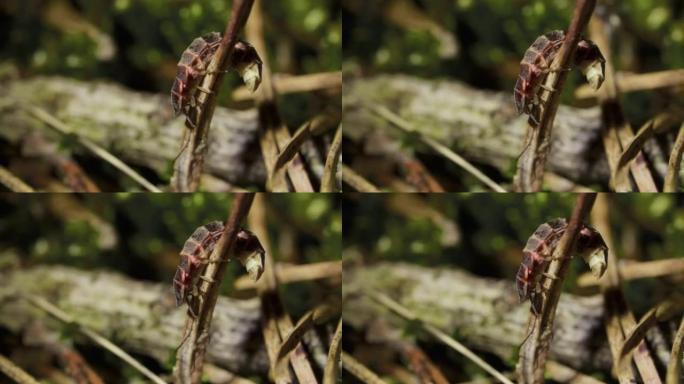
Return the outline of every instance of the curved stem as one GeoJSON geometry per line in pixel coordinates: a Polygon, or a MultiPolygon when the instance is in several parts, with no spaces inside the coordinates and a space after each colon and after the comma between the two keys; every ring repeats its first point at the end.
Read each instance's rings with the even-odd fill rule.
{"type": "Polygon", "coordinates": [[[569,266],[575,247],[576,240],[582,225],[588,215],[596,199],[596,193],[590,194],[581,194],[577,196],[576,204],[566,230],[553,253],[552,260],[547,270],[547,275],[555,276],[555,279],[546,279],[542,284],[542,291],[545,296],[540,314],[532,319],[530,336],[521,347],[519,361],[520,383],[543,383],[544,368],[550,348],[555,313],[562,289],[563,281],[569,266]]]}
{"type": "Polygon", "coordinates": [[[542,184],[545,166],[551,144],[551,132],[563,87],[570,65],[580,38],[580,33],[588,24],[596,4],[596,0],[577,0],[573,16],[564,41],[558,53],[551,64],[551,71],[545,80],[541,95],[542,109],[538,126],[528,121],[528,129],[525,140],[524,150],[519,159],[517,173],[515,178],[516,190],[524,192],[540,191],[542,184]],[[551,88],[554,92],[549,91],[551,88]]]}

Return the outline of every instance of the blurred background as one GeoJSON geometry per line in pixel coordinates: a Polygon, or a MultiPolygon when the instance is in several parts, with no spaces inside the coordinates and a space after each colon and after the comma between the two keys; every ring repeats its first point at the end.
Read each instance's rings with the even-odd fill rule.
{"type": "MultiPolygon", "coordinates": [[[[12,277],[39,269],[57,274],[66,266],[73,276],[96,279],[97,272],[115,272],[134,282],[116,289],[133,290],[138,282],[161,284],[162,298],[154,304],[166,309],[173,301],[172,281],[180,259],[179,253],[185,242],[197,227],[215,220],[226,221],[233,197],[229,194],[208,194],[196,193],[191,195],[171,194],[107,194],[87,195],[49,194],[34,196],[11,194],[0,195],[0,249],[0,257],[6,289],[17,289],[12,277]]],[[[278,289],[287,312],[296,319],[318,304],[339,296],[341,278],[330,265],[341,262],[341,226],[340,201],[335,195],[296,194],[258,195],[252,210],[254,215],[263,215],[269,238],[259,238],[271,251],[270,256],[280,269],[290,266],[317,266],[327,266],[328,273],[313,278],[306,271],[293,281],[280,275],[281,284],[278,289]]],[[[25,312],[12,315],[8,312],[12,304],[5,292],[0,293],[0,353],[28,365],[23,367],[30,373],[57,373],[60,369],[49,359],[45,360],[46,350],[25,345],[26,329],[17,334],[11,319],[26,316],[25,312]]],[[[138,376],[131,369],[106,352],[76,337],[75,348],[82,353],[93,351],[95,356],[87,361],[110,382],[129,382],[138,376]]],[[[258,302],[255,289],[244,268],[236,259],[229,263],[221,287],[221,295],[251,302],[258,315],[258,302]]],[[[69,306],[66,310],[91,326],[97,315],[74,303],[67,297],[55,297],[51,300],[57,305],[69,306]]],[[[163,372],[173,366],[173,352],[170,347],[165,353],[171,353],[169,361],[154,359],[143,353],[136,354],[154,371],[163,372]]],[[[261,383],[267,373],[246,362],[239,372],[261,383]]],[[[252,338],[254,350],[240,352],[246,358],[263,349],[261,334],[259,330],[252,338]]],[[[112,329],[101,330],[129,350],[131,341],[126,337],[111,335],[112,329]]],[[[184,320],[186,306],[171,311],[167,316],[184,320]]],[[[28,285],[39,292],[44,283],[27,280],[28,285]]],[[[182,321],[176,335],[167,338],[170,343],[180,339],[182,321]]],[[[67,333],[65,343],[72,343],[73,334],[67,333]]],[[[155,295],[156,286],[146,295],[155,295]]],[[[255,231],[246,221],[244,227],[255,231]]],[[[122,314],[121,323],[129,321],[122,314]]]]}
{"type": "MultiPolygon", "coordinates": [[[[427,365],[436,367],[450,383],[466,382],[487,376],[480,368],[426,333],[417,322],[403,319],[370,298],[372,289],[391,297],[424,321],[441,329],[504,373],[514,371],[529,312],[529,301],[519,304],[515,286],[516,273],[522,260],[522,251],[528,239],[540,224],[558,217],[569,217],[575,202],[575,194],[391,194],[379,196],[346,193],[343,201],[345,278],[344,282],[345,310],[344,349],[389,382],[407,382],[408,378],[424,377],[412,358],[416,348],[426,357],[427,365]]],[[[678,195],[601,194],[592,212],[591,222],[611,244],[610,255],[616,260],[623,278],[622,291],[637,320],[651,308],[669,297],[684,294],[684,200],[678,195]]],[[[594,320],[598,327],[589,339],[577,342],[564,339],[572,330],[560,327],[555,340],[561,350],[585,350],[573,359],[557,355],[552,359],[611,383],[610,371],[597,362],[603,361],[598,340],[605,342],[602,303],[597,282],[581,258],[574,258],[564,284],[564,295],[587,305],[584,310],[597,318],[579,320],[590,329],[594,320]]],[[[578,312],[569,300],[559,305],[559,318],[572,319],[578,312]]],[[[671,344],[669,340],[662,345],[648,343],[655,351],[669,351],[671,344]]],[[[673,332],[680,318],[674,315],[675,324],[668,323],[662,327],[673,332]]]]}
{"type": "MultiPolygon", "coordinates": [[[[194,39],[213,31],[224,32],[233,2],[222,0],[187,1],[183,0],[104,1],[98,0],[6,0],[0,4],[0,80],[6,88],[2,103],[8,114],[0,120],[0,125],[9,127],[0,131],[0,163],[37,188],[59,188],[44,179],[59,178],[65,171],[62,162],[54,170],[54,161],[46,161],[45,150],[33,139],[26,139],[28,127],[48,136],[48,142],[57,144],[58,153],[70,157],[102,190],[119,191],[141,188],[82,148],[75,137],[85,137],[110,150],[155,184],[166,182],[171,175],[171,164],[180,149],[181,117],[173,128],[165,129],[172,117],[170,91],[176,75],[176,67],[182,53],[194,39]],[[75,135],[56,135],[48,129],[37,130],[24,116],[16,116],[16,101],[28,102],[45,109],[68,125],[75,135]],[[83,108],[100,110],[101,119],[79,110],[78,105],[88,101],[77,96],[89,92],[98,100],[83,108]],[[151,141],[149,148],[140,148],[145,141],[151,141]]],[[[259,52],[276,79],[290,81],[278,88],[287,96],[278,98],[280,116],[292,131],[317,114],[334,110],[338,116],[341,92],[329,82],[341,68],[341,22],[340,7],[335,0],[304,0],[295,2],[256,3],[260,5],[266,52],[259,52]],[[320,75],[302,79],[297,75],[320,75]]],[[[246,187],[262,184],[265,177],[261,158],[246,156],[244,152],[258,152],[254,97],[242,87],[241,77],[231,72],[224,79],[217,105],[240,111],[229,118],[240,128],[236,135],[218,134],[222,140],[237,142],[239,148],[228,151],[217,149],[230,163],[242,163],[241,168],[210,172],[224,181],[246,187]]],[[[67,182],[64,188],[79,189],[67,182]]]]}
{"type": "MultiPolygon", "coordinates": [[[[489,188],[419,139],[418,135],[436,140],[467,159],[488,176],[505,186],[513,176],[518,155],[522,152],[523,118],[517,119],[513,105],[513,92],[523,54],[538,36],[557,29],[567,30],[575,1],[425,0],[344,0],[343,5],[343,67],[345,79],[345,163],[377,187],[398,191],[471,191],[489,188]],[[397,120],[375,112],[374,107],[385,107],[418,133],[414,136],[397,127],[397,120]],[[423,179],[434,179],[437,185],[423,179]]],[[[592,18],[604,26],[613,51],[606,58],[620,75],[663,72],[656,87],[654,80],[644,80],[651,85],[629,90],[628,79],[617,77],[623,111],[634,131],[657,113],[683,110],[681,99],[684,74],[680,69],[684,67],[684,4],[675,0],[599,0],[592,18]]],[[[563,156],[576,155],[576,169],[592,168],[575,174],[552,155],[550,170],[577,184],[604,188],[591,173],[601,173],[600,166],[585,166],[600,162],[602,147],[597,133],[597,110],[568,113],[584,118],[574,135],[558,128],[563,156]],[[591,131],[590,137],[579,137],[578,130],[591,131]],[[574,152],[567,148],[574,146],[582,146],[574,152]]],[[[561,104],[588,109],[598,104],[595,94],[587,92],[585,80],[579,71],[571,71],[564,86],[561,104]]],[[[665,131],[658,143],[663,149],[673,137],[665,131]]],[[[551,183],[548,188],[558,191],[568,190],[551,183]]],[[[677,115],[673,126],[679,127],[682,115],[677,115]]],[[[592,33],[586,29],[583,37],[592,38],[592,33]]]]}

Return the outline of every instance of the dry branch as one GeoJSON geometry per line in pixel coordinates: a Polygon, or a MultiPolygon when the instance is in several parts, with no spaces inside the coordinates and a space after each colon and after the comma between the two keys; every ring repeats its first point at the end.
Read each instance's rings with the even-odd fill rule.
{"type": "Polygon", "coordinates": [[[210,256],[207,266],[203,273],[203,278],[199,287],[200,304],[197,318],[189,317],[190,334],[188,338],[179,349],[177,355],[176,375],[180,383],[200,383],[202,372],[210,338],[210,328],[219,291],[220,286],[230,254],[234,246],[236,237],[240,229],[241,224],[248,213],[254,197],[253,193],[235,195],[223,233],[210,256]]]}
{"type": "Polygon", "coordinates": [[[218,49],[207,67],[207,75],[202,79],[201,87],[211,92],[200,92],[197,102],[200,107],[195,128],[185,126],[181,148],[181,152],[174,165],[174,174],[171,181],[172,188],[176,191],[182,192],[195,191],[199,187],[200,178],[208,148],[207,142],[211,123],[216,105],[216,99],[226,66],[231,56],[234,46],[238,41],[239,36],[249,16],[254,0],[234,0],[224,34],[218,49]]]}
{"type": "MultiPolygon", "coordinates": [[[[330,88],[337,89],[342,87],[342,76],[341,72],[329,72],[325,73],[318,73],[292,76],[294,75],[273,74],[273,85],[276,92],[281,95],[290,93],[307,92],[330,88]]],[[[240,101],[251,100],[255,98],[255,94],[245,86],[241,86],[233,92],[232,97],[233,101],[240,101]]]]}
{"type": "MultiPolygon", "coordinates": [[[[621,93],[625,93],[644,90],[651,90],[661,88],[674,88],[684,86],[684,70],[680,69],[674,70],[666,70],[657,72],[636,74],[636,73],[615,72],[615,80],[619,88],[621,93]]],[[[575,98],[594,98],[597,96],[596,92],[587,85],[582,85],[575,90],[575,98]]]]}
{"type": "Polygon", "coordinates": [[[522,154],[519,159],[515,181],[517,190],[525,192],[534,191],[539,191],[541,188],[548,155],[551,148],[551,136],[555,117],[563,87],[567,74],[566,69],[571,67],[571,62],[580,39],[580,34],[588,23],[596,4],[596,0],[576,0],[575,9],[569,27],[562,45],[550,67],[550,72],[546,77],[540,98],[543,106],[537,126],[530,121],[522,154]]]}
{"type": "Polygon", "coordinates": [[[564,280],[575,249],[575,244],[581,228],[589,214],[596,198],[596,194],[581,194],[577,196],[575,206],[568,222],[568,226],[553,253],[553,257],[546,271],[547,274],[556,278],[542,280],[542,290],[544,297],[541,308],[541,312],[537,315],[531,314],[531,335],[521,347],[518,368],[521,383],[543,383],[545,366],[551,346],[554,322],[564,280]]]}

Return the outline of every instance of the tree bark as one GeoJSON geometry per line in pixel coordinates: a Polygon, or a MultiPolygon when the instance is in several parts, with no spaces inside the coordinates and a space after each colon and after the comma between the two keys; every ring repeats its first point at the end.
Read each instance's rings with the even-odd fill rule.
{"type": "MultiPolygon", "coordinates": [[[[523,149],[523,141],[527,125],[527,115],[517,116],[511,93],[477,90],[457,81],[423,79],[402,75],[383,75],[369,78],[346,78],[344,86],[345,95],[343,100],[344,132],[346,138],[363,144],[367,153],[397,150],[384,148],[378,143],[382,140],[373,140],[374,135],[399,136],[396,129],[388,128],[389,123],[370,113],[364,106],[374,104],[385,106],[410,123],[417,131],[454,149],[460,154],[471,160],[494,167],[504,174],[512,175],[517,160],[523,149]]],[[[600,136],[601,120],[599,108],[576,108],[560,105],[555,121],[547,169],[577,183],[585,185],[599,183],[606,185],[610,175],[600,136]]],[[[656,168],[659,173],[665,169],[661,166],[656,168]]]]}
{"type": "MultiPolygon", "coordinates": [[[[372,325],[378,321],[388,321],[401,329],[406,323],[362,294],[372,288],[387,294],[425,320],[438,327],[467,345],[476,349],[493,353],[508,361],[514,361],[519,347],[526,335],[527,323],[530,314],[529,303],[519,304],[513,280],[500,280],[481,278],[459,270],[422,267],[410,264],[396,263],[382,263],[377,265],[345,270],[344,295],[344,324],[360,330],[381,329],[372,325]]],[[[603,324],[603,304],[601,295],[584,297],[563,293],[558,306],[551,349],[551,359],[582,371],[593,372],[597,370],[610,371],[612,359],[608,347],[603,324]]]]}
{"type": "MultiPolygon", "coordinates": [[[[19,334],[36,321],[43,321],[52,329],[64,329],[65,325],[58,322],[20,297],[24,293],[31,293],[45,298],[67,313],[75,317],[79,323],[95,330],[126,350],[153,357],[162,364],[166,363],[180,343],[186,317],[186,307],[176,308],[170,284],[160,284],[135,281],[114,273],[104,272],[93,272],[58,266],[42,266],[0,274],[3,283],[0,287],[0,326],[19,334]]],[[[241,375],[265,375],[269,366],[260,329],[260,304],[258,299],[238,300],[220,296],[215,309],[207,357],[207,361],[241,375]]],[[[88,339],[81,340],[87,343],[88,339]]]]}
{"type": "MultiPolygon", "coordinates": [[[[131,164],[150,167],[162,175],[168,174],[174,159],[180,151],[181,135],[184,129],[182,116],[174,118],[168,95],[159,95],[132,91],[113,84],[100,82],[86,82],[60,77],[38,77],[30,79],[2,80],[3,91],[0,95],[0,137],[14,143],[19,143],[32,131],[48,132],[41,123],[30,117],[20,108],[20,104],[29,104],[43,108],[68,125],[76,135],[90,139],[109,150],[131,164]]],[[[209,147],[204,171],[240,186],[258,184],[265,183],[265,168],[257,146],[258,134],[257,110],[253,109],[241,111],[217,107],[208,141],[209,147]]]]}

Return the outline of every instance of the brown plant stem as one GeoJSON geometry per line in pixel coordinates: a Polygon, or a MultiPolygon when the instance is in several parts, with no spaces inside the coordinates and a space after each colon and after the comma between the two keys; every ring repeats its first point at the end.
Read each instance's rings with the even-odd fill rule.
{"type": "Polygon", "coordinates": [[[200,382],[208,344],[210,327],[213,313],[219,293],[220,283],[223,277],[227,263],[225,262],[231,253],[241,224],[248,212],[254,198],[254,193],[241,193],[235,195],[224,230],[223,234],[210,256],[199,287],[200,305],[196,319],[189,317],[187,326],[191,327],[189,332],[188,338],[178,350],[175,376],[180,384],[190,383],[195,384],[200,382]]]}
{"type": "Polygon", "coordinates": [[[228,22],[220,44],[207,69],[207,75],[202,79],[201,87],[210,90],[210,93],[200,92],[196,102],[202,107],[198,109],[197,123],[195,128],[186,127],[183,137],[181,151],[174,165],[174,174],[170,185],[175,191],[184,192],[195,191],[198,187],[205,157],[208,147],[207,139],[211,122],[216,104],[216,98],[224,73],[224,69],[233,51],[234,47],[250,13],[254,0],[234,0],[228,22]]]}
{"type": "Polygon", "coordinates": [[[336,132],[328,153],[324,168],[324,171],[321,183],[321,192],[335,192],[337,189],[335,176],[338,170],[338,164],[342,148],[342,126],[340,125],[336,132]]]}
{"type": "Polygon", "coordinates": [[[545,86],[542,90],[541,98],[543,106],[538,127],[528,122],[528,128],[523,152],[519,158],[515,180],[515,186],[518,191],[527,192],[540,191],[542,184],[544,171],[550,147],[552,130],[555,117],[563,87],[573,56],[580,38],[580,33],[588,23],[596,4],[596,0],[577,0],[573,16],[564,41],[558,53],[551,64],[551,71],[545,80],[545,86]],[[556,91],[550,93],[549,88],[556,91]]]}
{"type": "Polygon", "coordinates": [[[531,324],[531,332],[530,336],[521,347],[518,367],[521,383],[544,383],[544,367],[549,353],[556,310],[562,289],[563,281],[567,272],[575,247],[576,240],[582,225],[588,216],[596,198],[596,193],[584,194],[577,195],[576,203],[566,230],[553,253],[553,258],[546,272],[549,276],[555,276],[554,280],[546,278],[542,283],[542,290],[545,294],[540,314],[532,317],[531,324]]]}

